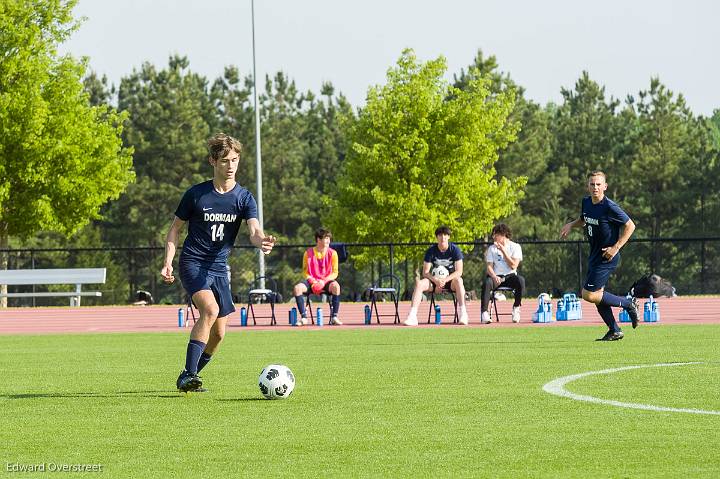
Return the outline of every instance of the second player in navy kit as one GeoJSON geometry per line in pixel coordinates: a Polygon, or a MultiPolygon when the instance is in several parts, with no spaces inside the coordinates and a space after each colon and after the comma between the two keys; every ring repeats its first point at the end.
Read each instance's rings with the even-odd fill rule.
{"type": "Polygon", "coordinates": [[[180,230],[184,224],[188,222],[188,233],[183,245],[179,263],[180,276],[183,286],[200,312],[200,317],[192,329],[186,353],[185,366],[177,381],[177,388],[183,392],[202,391],[202,382],[198,373],[210,360],[224,337],[226,325],[230,314],[235,311],[227,270],[227,259],[232,250],[242,220],[246,220],[250,234],[250,242],[266,254],[270,252],[275,242],[275,237],[264,235],[257,218],[257,205],[251,193],[235,181],[242,146],[235,138],[219,133],[208,141],[210,154],[209,162],[213,167],[213,179],[193,186],[184,194],[176,211],[174,220],[167,235],[165,259],[161,274],[165,282],[172,283],[174,278],[172,265],[180,230]]]}
{"type": "Polygon", "coordinates": [[[621,307],[626,310],[632,322],[632,328],[637,327],[638,321],[637,305],[635,299],[615,295],[603,290],[610,275],[617,267],[620,257],[619,251],[627,242],[635,229],[635,225],[626,213],[614,202],[605,196],[607,186],[605,174],[601,171],[593,171],[588,176],[588,190],[590,196],[583,198],[581,217],[564,225],[561,231],[561,237],[566,238],[572,228],[585,228],[590,247],[587,276],[582,290],[582,297],[587,301],[595,304],[600,315],[608,327],[608,331],[599,341],[612,341],[622,339],[624,335],[614,317],[611,307],[621,307]]]}

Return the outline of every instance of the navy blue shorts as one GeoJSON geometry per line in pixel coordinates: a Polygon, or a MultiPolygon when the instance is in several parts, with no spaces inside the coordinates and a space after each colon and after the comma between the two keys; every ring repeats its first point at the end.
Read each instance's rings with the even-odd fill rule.
{"type": "Polygon", "coordinates": [[[605,287],[610,276],[617,267],[619,262],[619,255],[617,255],[609,262],[603,262],[592,264],[588,264],[588,270],[583,287],[586,291],[592,292],[597,291],[605,287]]]}
{"type": "Polygon", "coordinates": [[[210,272],[205,268],[194,262],[180,261],[180,278],[184,288],[191,297],[197,292],[203,290],[211,290],[219,307],[219,312],[218,317],[224,317],[234,312],[235,308],[229,281],[227,274],[219,274],[210,272]]]}

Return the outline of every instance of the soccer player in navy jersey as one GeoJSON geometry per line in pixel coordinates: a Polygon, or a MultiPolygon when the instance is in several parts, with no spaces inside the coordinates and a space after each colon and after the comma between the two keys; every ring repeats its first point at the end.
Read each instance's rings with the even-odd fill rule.
{"type": "Polygon", "coordinates": [[[451,234],[450,228],[446,226],[439,226],[435,232],[437,244],[430,247],[426,252],[424,257],[422,277],[416,280],[409,313],[403,324],[407,326],[418,326],[417,311],[424,292],[436,292],[451,291],[455,293],[460,311],[459,318],[459,324],[468,325],[468,317],[465,300],[465,290],[462,277],[463,271],[463,253],[457,245],[449,241],[451,234]]]}
{"type": "Polygon", "coordinates": [[[609,330],[599,341],[614,341],[622,339],[624,335],[614,317],[611,307],[621,307],[626,310],[631,320],[633,329],[637,327],[638,323],[637,301],[633,298],[618,296],[603,290],[610,275],[616,268],[620,259],[619,251],[628,241],[635,229],[635,224],[617,204],[605,196],[607,185],[605,172],[599,171],[589,172],[587,186],[590,196],[583,198],[581,217],[563,226],[560,234],[562,238],[566,238],[572,228],[585,227],[590,246],[587,275],[582,291],[583,299],[594,304],[609,330]]]}
{"type": "Polygon", "coordinates": [[[161,274],[166,283],[175,282],[172,265],[181,228],[188,222],[188,233],[184,242],[179,262],[179,273],[183,286],[200,312],[200,317],[193,327],[187,348],[184,368],[177,380],[177,389],[184,392],[203,391],[201,378],[197,375],[216,352],[224,336],[229,315],[235,311],[227,270],[227,259],[231,251],[242,221],[247,221],[250,242],[266,255],[271,251],[276,241],[273,236],[265,236],[257,218],[257,204],[251,193],[235,181],[242,146],[239,141],[225,134],[217,134],[208,140],[209,162],[213,168],[213,179],[193,186],[185,192],[175,213],[175,217],[166,238],[165,259],[161,274]]]}

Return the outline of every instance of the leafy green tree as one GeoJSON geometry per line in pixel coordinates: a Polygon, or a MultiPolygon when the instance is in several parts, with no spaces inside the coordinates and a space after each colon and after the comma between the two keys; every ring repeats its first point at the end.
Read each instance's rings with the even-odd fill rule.
{"type": "Polygon", "coordinates": [[[95,106],[102,105],[111,105],[114,97],[117,93],[114,85],[109,86],[108,81],[106,76],[98,77],[95,72],[90,72],[83,80],[84,89],[88,93],[90,104],[95,106]]]}
{"type": "MultiPolygon", "coordinates": [[[[625,200],[628,204],[642,237],[680,237],[707,233],[706,225],[714,223],[705,217],[708,196],[712,197],[716,189],[712,177],[716,155],[713,146],[711,131],[704,120],[696,118],[686,104],[682,95],[676,95],[662,84],[656,77],[650,81],[650,89],[639,92],[637,99],[629,97],[624,115],[634,121],[626,139],[628,171],[622,179],[623,189],[628,192],[625,200]]],[[[680,245],[655,244],[650,245],[648,269],[659,274],[671,274],[677,283],[691,280],[680,275],[696,275],[697,256],[680,245]]]]}
{"type": "Polygon", "coordinates": [[[516,178],[527,178],[527,183],[517,209],[510,216],[501,219],[510,224],[516,237],[542,239],[553,237],[562,225],[565,216],[559,204],[559,197],[562,191],[569,186],[570,180],[567,175],[567,168],[563,167],[551,172],[548,167],[553,145],[553,137],[551,133],[551,113],[536,103],[524,97],[524,88],[513,81],[508,73],[500,71],[498,61],[494,55],[487,57],[479,50],[467,72],[462,68],[459,75],[454,75],[455,87],[462,89],[467,89],[472,79],[478,77],[488,78],[491,95],[496,95],[508,90],[513,90],[516,94],[516,102],[509,118],[520,125],[516,140],[500,151],[498,160],[495,166],[499,177],[516,178]]]}
{"type": "Polygon", "coordinates": [[[98,216],[100,207],[110,199],[116,198],[133,179],[131,149],[122,147],[121,137],[123,116],[106,105],[92,106],[83,87],[84,64],[68,55],[58,56],[57,47],[78,27],[71,14],[75,1],[39,0],[0,3],[0,248],[7,247],[10,236],[27,237],[40,230],[54,231],[70,235],[98,216]]]}
{"type": "Polygon", "coordinates": [[[579,213],[579,200],[586,193],[585,184],[586,175],[590,170],[604,170],[609,175],[609,197],[616,198],[616,159],[618,148],[623,145],[624,140],[623,131],[617,119],[616,112],[620,102],[615,99],[606,100],[604,88],[590,78],[588,72],[583,72],[575,85],[574,90],[560,89],[564,101],[554,112],[551,126],[554,139],[549,171],[556,171],[565,166],[571,181],[571,186],[562,190],[560,205],[572,212],[570,216],[575,218],[579,213]]]}
{"type": "Polygon", "coordinates": [[[135,148],[134,162],[139,181],[129,187],[119,200],[109,205],[105,213],[104,231],[107,242],[119,246],[157,246],[162,245],[175,208],[184,191],[193,184],[209,178],[211,168],[207,162],[206,142],[216,121],[216,115],[210,99],[206,78],[189,71],[189,62],[185,57],[171,56],[167,69],[159,70],[147,63],[138,71],[121,80],[118,96],[119,108],[129,115],[123,136],[126,144],[135,148]]]}
{"type": "Polygon", "coordinates": [[[687,191],[693,172],[702,172],[701,151],[705,130],[700,130],[698,123],[681,95],[677,97],[654,77],[649,90],[641,91],[636,99],[629,99],[627,110],[634,114],[634,123],[626,141],[631,147],[625,188],[633,190],[627,199],[633,203],[638,224],[645,235],[651,237],[671,236],[685,231],[688,214],[689,199],[698,196],[698,191],[687,191]]]}
{"type": "MultiPolygon", "coordinates": [[[[333,85],[325,84],[322,88],[324,102],[311,92],[300,92],[286,74],[279,72],[272,77],[266,77],[264,91],[259,97],[261,111],[264,226],[266,230],[276,235],[285,243],[312,243],[312,231],[321,224],[322,200],[327,185],[333,184],[343,155],[338,149],[343,147],[344,136],[338,124],[339,111],[351,110],[342,96],[335,98],[333,85]]],[[[256,182],[254,162],[256,149],[254,106],[251,101],[252,89],[252,78],[247,76],[242,84],[236,68],[227,68],[223,77],[214,82],[211,95],[218,111],[220,128],[240,139],[244,145],[244,170],[241,182],[254,193],[256,182]]],[[[297,280],[298,259],[295,252],[283,251],[269,258],[272,275],[281,282],[281,288],[297,280]]]]}
{"type": "Polygon", "coordinates": [[[405,50],[394,68],[389,71],[387,84],[369,89],[367,102],[350,134],[350,147],[334,194],[328,202],[331,208],[328,220],[335,233],[350,241],[431,241],[437,225],[448,224],[454,231],[457,242],[471,240],[487,232],[495,219],[509,214],[516,206],[524,180],[497,178],[494,167],[499,151],[515,139],[518,124],[507,121],[514,105],[514,91],[504,91],[491,97],[487,79],[473,77],[464,91],[450,86],[442,79],[447,65],[443,57],[420,64],[411,50],[405,50]]]}

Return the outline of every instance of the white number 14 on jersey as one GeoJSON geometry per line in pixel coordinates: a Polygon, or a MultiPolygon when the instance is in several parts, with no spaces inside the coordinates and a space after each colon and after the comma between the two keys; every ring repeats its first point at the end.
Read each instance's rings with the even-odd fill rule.
{"type": "Polygon", "coordinates": [[[224,223],[219,223],[221,224],[212,224],[211,229],[212,241],[222,241],[224,237],[224,223]]]}

